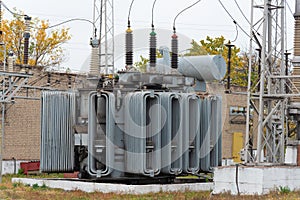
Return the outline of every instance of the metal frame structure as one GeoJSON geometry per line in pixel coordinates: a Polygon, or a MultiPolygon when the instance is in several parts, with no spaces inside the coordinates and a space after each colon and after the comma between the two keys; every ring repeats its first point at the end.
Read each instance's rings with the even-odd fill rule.
{"type": "Polygon", "coordinates": [[[99,32],[99,51],[100,69],[100,73],[104,73],[106,74],[113,73],[114,71],[114,0],[94,0],[93,22],[95,26],[99,32]]]}
{"type": "MultiPolygon", "coordinates": [[[[295,95],[293,94],[286,95],[286,88],[287,82],[291,82],[288,76],[285,76],[285,8],[286,0],[279,1],[269,0],[264,0],[263,5],[254,5],[257,1],[252,0],[251,21],[251,31],[249,67],[248,90],[247,122],[246,126],[245,151],[245,162],[254,162],[258,164],[263,163],[282,164],[284,161],[284,151],[286,131],[285,125],[286,119],[286,113],[288,106],[288,98],[295,95]],[[261,71],[259,79],[256,83],[251,83],[251,73],[253,65],[252,60],[252,51],[254,39],[261,49],[261,71]],[[250,113],[250,104],[258,115],[257,132],[253,131],[252,136],[257,135],[257,150],[256,155],[252,155],[252,150],[250,146],[250,121],[252,113],[250,113]],[[263,9],[263,16],[257,20],[255,14],[260,12],[255,12],[255,9],[263,9]],[[258,22],[253,22],[255,18],[258,22]]],[[[255,126],[252,130],[256,130],[255,126]]]]}
{"type": "Polygon", "coordinates": [[[20,73],[8,72],[2,72],[4,71],[0,72],[0,73],[2,84],[2,91],[0,95],[0,103],[8,103],[12,101],[18,91],[27,83],[29,78],[33,76],[29,74],[20,73]]]}

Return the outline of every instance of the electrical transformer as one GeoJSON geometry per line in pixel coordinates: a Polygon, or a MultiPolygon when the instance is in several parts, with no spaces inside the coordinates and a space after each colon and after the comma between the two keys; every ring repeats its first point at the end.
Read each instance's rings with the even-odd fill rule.
{"type": "Polygon", "coordinates": [[[154,180],[166,178],[171,181],[177,176],[190,174],[196,175],[202,172],[210,172],[212,168],[221,164],[221,135],[222,128],[221,111],[222,101],[221,96],[206,94],[204,81],[222,79],[225,74],[225,60],[220,56],[179,57],[179,70],[169,68],[164,74],[158,70],[144,73],[129,70],[119,72],[117,76],[105,76],[85,79],[83,87],[70,91],[46,91],[42,93],[41,118],[41,162],[40,167],[42,172],[70,172],[79,171],[79,178],[92,179],[149,179],[154,180]]]}

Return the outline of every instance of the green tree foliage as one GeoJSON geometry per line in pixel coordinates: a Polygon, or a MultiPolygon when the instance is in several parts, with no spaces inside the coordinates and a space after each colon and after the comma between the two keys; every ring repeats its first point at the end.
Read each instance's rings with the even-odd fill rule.
{"type": "Polygon", "coordinates": [[[149,61],[149,59],[144,57],[141,55],[140,56],[140,61],[135,62],[134,64],[134,68],[141,72],[146,72],[147,65],[149,61]]]}
{"type": "MultiPolygon", "coordinates": [[[[49,31],[47,28],[49,27],[49,22],[35,18],[31,20],[30,29],[29,54],[28,64],[32,66],[36,66],[38,65],[46,67],[54,67],[59,65],[64,59],[64,48],[63,50],[62,45],[72,38],[71,37],[68,32],[68,28],[63,28],[49,31]]],[[[2,21],[2,28],[3,34],[2,41],[6,46],[6,51],[12,51],[16,57],[16,64],[23,64],[24,46],[24,40],[23,35],[25,31],[25,23],[24,18],[20,15],[15,15],[12,20],[6,20],[6,19],[2,21]]],[[[3,61],[3,54],[1,54],[1,58],[3,61]]]]}
{"type": "MultiPolygon", "coordinates": [[[[147,66],[149,62],[149,59],[140,55],[140,60],[134,63],[134,68],[141,72],[146,72],[147,70],[147,66]]],[[[156,53],[156,57],[158,58],[162,58],[162,55],[157,49],[156,53]]]]}

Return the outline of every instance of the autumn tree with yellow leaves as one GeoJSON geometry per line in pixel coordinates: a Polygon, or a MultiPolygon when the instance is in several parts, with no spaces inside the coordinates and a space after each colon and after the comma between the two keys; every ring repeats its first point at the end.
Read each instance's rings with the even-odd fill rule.
{"type": "MultiPolygon", "coordinates": [[[[71,39],[68,28],[62,28],[53,30],[48,29],[49,27],[49,22],[35,18],[31,20],[30,31],[29,50],[29,54],[28,65],[33,66],[54,67],[60,65],[63,61],[65,57],[64,52],[62,45],[71,39]]],[[[3,33],[2,40],[3,44],[5,44],[7,52],[12,51],[16,57],[16,64],[23,64],[24,46],[24,40],[23,36],[25,29],[25,21],[22,15],[15,15],[12,20],[2,20],[1,26],[3,33]]],[[[3,61],[3,51],[0,56],[1,56],[3,61]]]]}

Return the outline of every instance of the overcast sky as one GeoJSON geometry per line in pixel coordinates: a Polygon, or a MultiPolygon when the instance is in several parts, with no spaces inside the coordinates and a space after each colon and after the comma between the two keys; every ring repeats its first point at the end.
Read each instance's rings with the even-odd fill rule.
{"type": "MultiPolygon", "coordinates": [[[[232,20],[222,7],[218,0],[203,0],[198,4],[178,17],[176,28],[177,32],[187,37],[184,43],[189,43],[187,38],[194,39],[198,41],[205,38],[208,35],[212,37],[218,37],[222,35],[227,39],[234,40],[237,34],[236,28],[232,20]]],[[[73,18],[83,18],[92,20],[93,14],[93,4],[94,0],[87,0],[83,1],[77,0],[53,0],[49,1],[35,0],[2,0],[10,8],[16,8],[23,11],[30,16],[48,20],[51,25],[73,18]]],[[[92,25],[86,22],[70,22],[63,27],[69,27],[72,38],[64,47],[67,51],[67,61],[62,64],[62,67],[79,70],[85,68],[90,51],[89,40],[92,35],[93,30],[92,25]]],[[[156,6],[154,12],[154,24],[157,29],[165,29],[170,30],[170,37],[172,33],[172,25],[174,17],[184,8],[195,2],[197,0],[157,0],[156,6]]],[[[153,0],[135,0],[132,10],[131,16],[132,30],[145,29],[149,29],[151,24],[151,11],[153,0]]],[[[115,11],[115,35],[122,34],[126,31],[128,11],[131,0],[114,0],[115,11]]],[[[234,0],[222,0],[224,5],[239,25],[248,33],[250,28],[249,25],[238,8],[234,0]]],[[[287,0],[291,10],[287,9],[287,28],[288,44],[287,49],[291,49],[293,38],[293,26],[294,22],[292,14],[294,11],[294,0],[287,0]]],[[[238,35],[237,39],[234,43],[243,50],[246,51],[249,45],[249,38],[244,34],[242,30],[238,29],[238,35]]],[[[245,16],[250,19],[251,0],[236,0],[245,16]]],[[[160,45],[170,46],[170,41],[162,41],[160,45]]],[[[138,37],[140,41],[144,39],[148,43],[148,34],[144,37],[138,37]]],[[[117,49],[124,49],[124,46],[116,45],[117,49]]],[[[261,4],[262,0],[256,0],[256,4],[261,4]]],[[[9,17],[8,11],[5,11],[5,17],[9,17]]],[[[189,44],[181,45],[185,48],[189,44]]],[[[117,44],[122,44],[118,41],[117,44]]]]}

